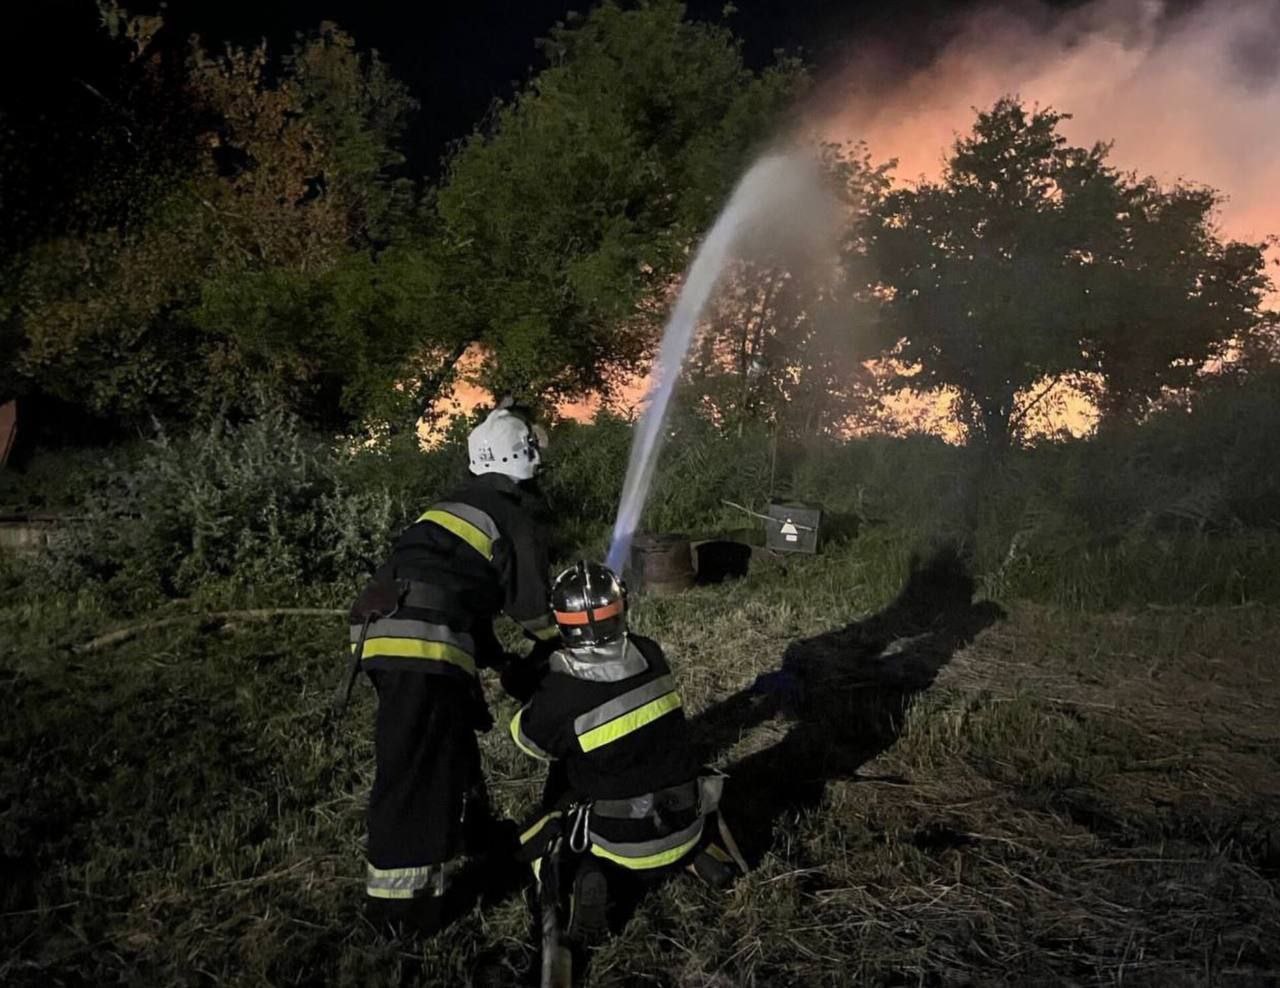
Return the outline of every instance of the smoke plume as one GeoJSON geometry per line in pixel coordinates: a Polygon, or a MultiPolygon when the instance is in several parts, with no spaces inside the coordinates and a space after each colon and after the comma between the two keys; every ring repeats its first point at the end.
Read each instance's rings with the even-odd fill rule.
{"type": "Polygon", "coordinates": [[[1006,93],[1074,115],[1062,128],[1074,144],[1113,141],[1112,163],[1166,183],[1184,180],[1210,185],[1228,196],[1220,217],[1225,237],[1257,241],[1280,231],[1280,8],[1278,0],[1209,0],[1192,4],[1153,0],[1096,0],[1065,12],[1034,3],[988,7],[945,25],[945,40],[924,68],[903,70],[901,58],[870,48],[851,51],[847,68],[826,81],[820,103],[824,130],[834,138],[866,140],[875,159],[898,158],[898,180],[937,176],[956,136],[971,129],[975,108],[987,108],[1006,93]]]}

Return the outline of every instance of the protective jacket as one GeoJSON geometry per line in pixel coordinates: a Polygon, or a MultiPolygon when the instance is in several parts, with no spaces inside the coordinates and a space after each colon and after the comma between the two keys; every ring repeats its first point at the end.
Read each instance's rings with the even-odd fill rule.
{"type": "Polygon", "coordinates": [[[351,629],[353,652],[363,637],[362,660],[364,669],[394,669],[473,678],[478,667],[499,665],[503,656],[492,630],[492,620],[500,610],[519,623],[534,640],[552,640],[559,635],[548,604],[545,508],[540,499],[502,474],[472,477],[428,509],[398,538],[387,564],[375,575],[374,585],[393,585],[398,607],[389,615],[375,615],[366,626],[357,604],[351,629]]]}
{"type": "Polygon", "coordinates": [[[717,809],[722,777],[703,773],[690,739],[680,697],[664,655],[655,641],[629,634],[607,645],[560,649],[551,656],[550,669],[530,701],[512,719],[510,731],[518,746],[533,758],[561,760],[566,789],[551,812],[544,815],[522,834],[523,856],[532,861],[552,839],[563,835],[573,851],[586,852],[631,870],[649,870],[676,864],[696,848],[702,837],[705,816],[717,809]]]}

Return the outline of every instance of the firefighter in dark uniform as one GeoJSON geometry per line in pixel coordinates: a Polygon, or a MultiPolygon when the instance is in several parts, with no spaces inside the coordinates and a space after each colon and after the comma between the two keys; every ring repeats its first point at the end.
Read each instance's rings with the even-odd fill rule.
{"type": "Polygon", "coordinates": [[[368,807],[367,892],[371,915],[377,922],[430,935],[445,923],[464,857],[483,853],[484,827],[492,821],[484,791],[476,733],[492,726],[476,669],[526,661],[505,655],[491,625],[500,610],[522,625],[544,657],[559,637],[548,603],[548,553],[542,504],[529,485],[541,465],[538,437],[528,420],[500,407],[472,432],[468,440],[471,477],[424,512],[396,541],[389,559],[365,589],[352,612],[352,648],[357,666],[370,676],[378,696],[375,736],[376,772],[368,807]]]}
{"type": "Polygon", "coordinates": [[[627,632],[625,587],[612,571],[598,564],[581,562],[558,577],[552,589],[552,608],[565,645],[550,656],[549,670],[511,724],[510,731],[519,748],[535,758],[553,760],[542,814],[521,834],[521,856],[539,872],[548,852],[557,853],[559,879],[569,892],[566,940],[590,943],[607,930],[606,911],[614,884],[633,886],[684,867],[719,888],[747,869],[717,809],[725,776],[705,769],[698,761],[682,709],[681,698],[661,648],[653,640],[627,632]]]}

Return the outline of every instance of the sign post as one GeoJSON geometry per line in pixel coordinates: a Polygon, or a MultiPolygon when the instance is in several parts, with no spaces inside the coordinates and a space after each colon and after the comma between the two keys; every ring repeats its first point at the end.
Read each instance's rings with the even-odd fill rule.
{"type": "Polygon", "coordinates": [[[17,410],[15,401],[11,400],[0,406],[0,468],[6,464],[15,442],[17,430],[17,410]]]}

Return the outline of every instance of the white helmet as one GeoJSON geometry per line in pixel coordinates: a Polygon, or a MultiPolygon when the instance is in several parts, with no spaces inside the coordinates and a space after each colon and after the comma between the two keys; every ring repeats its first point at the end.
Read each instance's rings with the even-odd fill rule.
{"type": "Polygon", "coordinates": [[[538,427],[531,427],[524,419],[501,406],[489,414],[486,419],[468,435],[469,469],[473,474],[500,473],[517,480],[527,480],[536,475],[541,464],[540,448],[545,444],[545,433],[538,427]]]}

